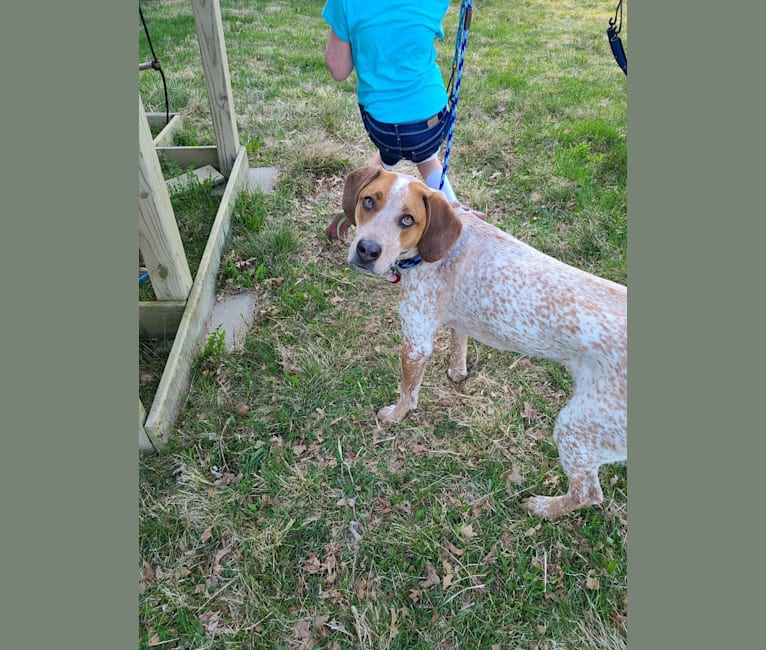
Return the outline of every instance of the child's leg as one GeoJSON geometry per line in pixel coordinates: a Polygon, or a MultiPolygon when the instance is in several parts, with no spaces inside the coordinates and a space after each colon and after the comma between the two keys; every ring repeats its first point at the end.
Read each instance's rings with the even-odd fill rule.
{"type": "MultiPolygon", "coordinates": [[[[441,180],[442,166],[436,154],[430,158],[422,162],[417,164],[418,169],[426,184],[433,189],[439,189],[439,185],[441,180]]],[[[457,201],[457,199],[448,178],[445,177],[444,185],[441,189],[448,200],[452,202],[457,201]]]]}
{"type": "Polygon", "coordinates": [[[377,149],[373,157],[369,160],[368,165],[369,166],[383,166],[382,160],[380,154],[380,153],[377,149]]]}
{"type": "Polygon", "coordinates": [[[367,162],[368,166],[381,166],[388,171],[392,171],[396,167],[396,163],[389,165],[383,162],[381,155],[379,150],[377,150],[373,157],[367,162]]]}

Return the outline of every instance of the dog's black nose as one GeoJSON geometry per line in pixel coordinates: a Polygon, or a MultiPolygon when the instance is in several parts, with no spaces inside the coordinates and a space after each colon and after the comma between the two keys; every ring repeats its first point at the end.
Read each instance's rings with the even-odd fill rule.
{"type": "Polygon", "coordinates": [[[359,261],[364,264],[368,264],[373,262],[378,259],[381,253],[381,248],[378,243],[367,239],[361,239],[357,245],[356,250],[359,261]]]}

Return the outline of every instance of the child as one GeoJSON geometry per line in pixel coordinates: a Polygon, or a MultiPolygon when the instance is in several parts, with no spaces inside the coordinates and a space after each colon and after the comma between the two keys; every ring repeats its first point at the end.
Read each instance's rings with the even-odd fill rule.
{"type": "MultiPolygon", "coordinates": [[[[382,4],[365,0],[327,0],[321,16],[331,25],[324,60],[335,81],[345,80],[355,68],[357,75],[357,97],[363,123],[370,139],[378,150],[369,163],[391,170],[402,158],[415,163],[426,184],[438,190],[443,169],[437,153],[449,129],[450,115],[447,92],[436,59],[435,38],[442,39],[444,35],[441,23],[449,7],[449,0],[388,0],[382,4]]],[[[326,233],[332,239],[342,239],[350,225],[341,212],[327,228],[326,233]]],[[[457,199],[446,176],[442,190],[450,202],[457,199]]]]}

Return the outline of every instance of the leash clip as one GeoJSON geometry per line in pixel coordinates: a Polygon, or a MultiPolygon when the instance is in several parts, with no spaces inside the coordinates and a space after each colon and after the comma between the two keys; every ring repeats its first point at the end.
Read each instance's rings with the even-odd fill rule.
{"type": "Polygon", "coordinates": [[[395,261],[391,266],[388,274],[386,278],[390,283],[395,284],[401,281],[401,270],[409,269],[419,264],[424,260],[418,255],[414,257],[395,261]]]}

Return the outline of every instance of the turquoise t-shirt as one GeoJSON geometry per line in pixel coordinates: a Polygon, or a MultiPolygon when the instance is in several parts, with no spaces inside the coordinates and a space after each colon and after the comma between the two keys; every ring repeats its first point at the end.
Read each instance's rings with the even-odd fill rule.
{"type": "Polygon", "coordinates": [[[357,100],[376,120],[386,123],[402,123],[426,120],[446,106],[447,96],[441,71],[436,62],[435,38],[443,39],[444,35],[441,23],[449,7],[449,0],[388,0],[379,3],[368,0],[327,0],[322,15],[342,41],[350,43],[357,80],[357,100]]]}

